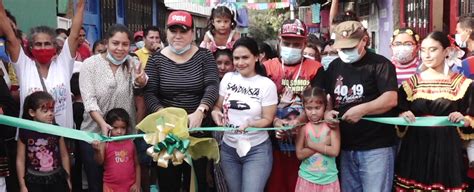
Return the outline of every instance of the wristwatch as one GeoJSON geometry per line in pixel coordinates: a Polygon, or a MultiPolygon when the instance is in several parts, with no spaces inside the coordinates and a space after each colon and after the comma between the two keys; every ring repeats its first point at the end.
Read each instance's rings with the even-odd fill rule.
{"type": "Polygon", "coordinates": [[[198,107],[197,110],[200,111],[205,115],[207,111],[207,109],[206,108],[201,106],[202,107],[198,107]]]}

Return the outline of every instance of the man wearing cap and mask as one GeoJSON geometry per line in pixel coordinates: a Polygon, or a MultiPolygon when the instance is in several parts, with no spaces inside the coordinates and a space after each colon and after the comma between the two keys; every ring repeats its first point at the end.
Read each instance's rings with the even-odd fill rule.
{"type": "MultiPolygon", "coordinates": [[[[297,19],[284,21],[280,30],[279,45],[279,53],[280,57],[269,60],[263,63],[269,78],[276,84],[278,93],[280,97],[276,116],[273,122],[274,126],[278,127],[286,125],[295,125],[306,121],[306,117],[303,110],[301,93],[309,86],[317,86],[322,87],[324,69],[321,64],[317,61],[303,57],[303,50],[306,46],[307,38],[307,30],[305,24],[297,19]],[[299,111],[297,117],[290,118],[286,115],[285,111],[299,111]]],[[[274,162],[271,175],[267,184],[267,191],[294,191],[296,184],[300,162],[296,157],[295,148],[296,132],[275,131],[273,142],[279,144],[274,146],[273,155],[274,162]]]]}
{"type": "Polygon", "coordinates": [[[327,120],[336,117],[340,117],[341,142],[340,165],[342,191],[361,191],[388,192],[392,191],[392,185],[394,170],[394,163],[396,151],[396,133],[393,125],[384,124],[361,120],[364,116],[387,117],[398,116],[391,111],[397,104],[397,82],[395,68],[388,59],[380,55],[367,51],[365,47],[369,38],[362,24],[356,21],[348,21],[338,24],[335,28],[336,38],[333,47],[337,50],[339,58],[332,61],[326,72],[325,88],[331,96],[331,101],[334,110],[339,112],[325,114],[327,120]]]}

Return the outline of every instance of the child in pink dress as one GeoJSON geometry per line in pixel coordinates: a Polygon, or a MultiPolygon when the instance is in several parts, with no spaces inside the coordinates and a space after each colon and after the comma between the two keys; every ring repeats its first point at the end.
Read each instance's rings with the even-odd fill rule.
{"type": "MultiPolygon", "coordinates": [[[[123,141],[118,141],[103,143],[98,142],[100,141],[95,141],[91,144],[95,150],[95,158],[98,163],[99,164],[104,166],[103,184],[103,192],[120,192],[124,191],[131,192],[140,192],[140,166],[133,141],[131,140],[121,140],[123,141]]],[[[130,118],[127,112],[121,108],[115,108],[108,112],[105,118],[106,122],[114,128],[110,130],[110,136],[120,136],[125,134],[130,124],[130,118]]]]}
{"type": "Polygon", "coordinates": [[[308,119],[308,123],[300,129],[296,143],[296,154],[298,159],[302,160],[298,174],[299,175],[295,190],[297,192],[315,191],[324,192],[339,192],[340,188],[338,178],[338,171],[336,166],[335,157],[340,153],[340,136],[339,127],[330,128],[323,120],[326,104],[326,94],[321,88],[311,88],[313,89],[308,89],[303,92],[303,101],[305,113],[308,119]]]}

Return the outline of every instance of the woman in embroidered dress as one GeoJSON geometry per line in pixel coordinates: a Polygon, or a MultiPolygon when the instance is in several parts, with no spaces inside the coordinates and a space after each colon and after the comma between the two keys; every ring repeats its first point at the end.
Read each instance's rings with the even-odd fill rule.
{"type": "Polygon", "coordinates": [[[396,191],[427,190],[464,190],[467,186],[463,181],[464,165],[462,161],[462,139],[469,139],[467,133],[472,133],[474,111],[472,107],[474,103],[474,88],[471,80],[459,74],[444,71],[444,63],[450,44],[448,37],[441,32],[431,32],[421,44],[421,58],[426,69],[420,73],[403,82],[399,90],[399,102],[400,116],[409,122],[415,122],[415,117],[428,116],[448,116],[449,121],[456,122],[464,121],[464,127],[457,128],[452,126],[424,127],[417,127],[411,126],[406,129],[397,160],[395,187],[396,191]]]}

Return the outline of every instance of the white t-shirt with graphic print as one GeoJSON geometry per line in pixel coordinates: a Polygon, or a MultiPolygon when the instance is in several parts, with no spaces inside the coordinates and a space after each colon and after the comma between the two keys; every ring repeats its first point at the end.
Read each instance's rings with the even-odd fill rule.
{"type": "MultiPolygon", "coordinates": [[[[68,43],[68,40],[66,40],[62,50],[58,56],[54,59],[50,65],[47,78],[43,78],[44,82],[49,94],[51,94],[55,102],[55,119],[57,124],[64,127],[73,128],[73,118],[72,101],[70,87],[70,81],[75,60],[71,55],[68,43]]],[[[20,100],[21,109],[20,110],[20,117],[21,115],[25,98],[32,93],[38,91],[43,91],[43,89],[37,69],[35,61],[29,58],[21,48],[18,60],[14,65],[19,82],[20,100]]]]}
{"type": "MultiPolygon", "coordinates": [[[[277,92],[275,84],[269,78],[258,75],[248,78],[243,77],[237,72],[228,72],[223,78],[220,84],[219,94],[224,97],[223,108],[224,122],[227,126],[237,128],[244,123],[250,120],[257,120],[262,118],[263,107],[277,104],[278,100],[277,92]]],[[[265,141],[269,136],[267,131],[255,131],[242,133],[238,133],[233,131],[228,131],[224,133],[223,141],[228,145],[234,148],[237,148],[237,142],[241,139],[246,139],[250,142],[251,146],[255,146],[265,141]]]]}

